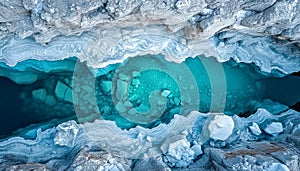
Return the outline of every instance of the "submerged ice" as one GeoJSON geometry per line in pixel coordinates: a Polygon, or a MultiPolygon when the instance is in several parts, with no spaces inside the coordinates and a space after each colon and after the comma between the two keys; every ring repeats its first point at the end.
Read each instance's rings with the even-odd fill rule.
{"type": "MultiPolygon", "coordinates": [[[[83,122],[92,121],[96,119],[114,120],[119,127],[128,129],[138,125],[151,128],[157,126],[161,123],[169,123],[175,114],[185,115],[194,110],[204,112],[214,112],[225,113],[229,115],[236,114],[242,116],[248,112],[254,112],[259,106],[255,105],[267,98],[272,98],[272,94],[278,94],[276,87],[273,91],[266,91],[266,85],[270,89],[276,86],[268,83],[274,80],[280,82],[277,77],[267,77],[257,70],[254,66],[242,64],[236,64],[232,61],[221,64],[216,61],[212,58],[206,58],[202,56],[193,59],[189,58],[184,62],[180,64],[164,61],[162,56],[147,55],[128,59],[124,63],[97,70],[88,67],[83,63],[73,60],[66,60],[65,63],[73,63],[65,66],[73,66],[73,73],[67,72],[53,71],[47,74],[36,70],[28,73],[36,75],[37,81],[22,86],[22,91],[14,97],[15,99],[22,98],[22,114],[34,123],[41,121],[47,121],[52,119],[77,118],[79,122],[83,122]]],[[[295,100],[286,105],[295,104],[299,98],[299,94],[287,91],[284,91],[295,100]]],[[[48,62],[44,67],[50,67],[55,66],[54,62],[48,62]]],[[[295,78],[295,84],[299,85],[299,79],[295,78]]],[[[281,82],[285,82],[286,78],[281,78],[281,82]]],[[[289,87],[288,82],[282,86],[289,87]]],[[[11,130],[18,128],[12,126],[11,130]]],[[[21,77],[16,77],[20,80],[21,77]]]]}
{"type": "MultiPolygon", "coordinates": [[[[268,100],[271,91],[266,91],[266,87],[272,85],[272,80],[284,82],[293,76],[280,78],[266,74],[253,65],[237,64],[233,61],[219,64],[215,59],[202,56],[195,58],[189,58],[184,62],[179,64],[165,61],[162,55],[147,55],[127,59],[124,63],[111,65],[106,68],[97,70],[90,68],[84,63],[72,59],[63,61],[70,64],[64,66],[73,66],[73,72],[62,72],[58,70],[47,73],[37,70],[28,72],[36,76],[37,80],[28,84],[23,84],[21,91],[15,98],[21,98],[25,107],[21,114],[37,119],[33,122],[45,122],[40,124],[43,129],[39,129],[39,124],[13,132],[24,138],[12,137],[0,143],[4,151],[0,154],[3,167],[14,165],[18,167],[34,167],[25,165],[19,166],[19,160],[15,150],[19,150],[28,159],[20,163],[42,162],[49,168],[59,167],[66,170],[61,164],[68,163],[67,169],[91,168],[96,169],[103,168],[125,170],[132,168],[136,170],[142,169],[140,165],[147,165],[154,162],[157,167],[165,169],[169,168],[196,167],[205,169],[210,165],[207,160],[213,160],[217,168],[225,167],[229,169],[237,170],[248,167],[237,163],[228,164],[231,160],[221,160],[222,155],[238,157],[231,153],[249,154],[252,159],[252,167],[265,169],[284,168],[289,166],[284,162],[294,162],[292,167],[297,168],[298,153],[282,150],[284,144],[291,142],[298,144],[297,128],[300,123],[297,111],[291,110],[285,105],[268,100]],[[295,158],[278,159],[275,154],[269,156],[270,160],[258,164],[254,163],[262,152],[252,153],[253,149],[258,150],[261,144],[255,141],[266,141],[264,146],[275,146],[269,141],[278,136],[286,137],[289,141],[281,141],[275,145],[279,152],[292,154],[295,158]],[[42,155],[48,151],[57,151],[46,157],[32,156],[25,151],[38,151],[42,148],[43,152],[36,155],[42,155]],[[72,153],[71,160],[67,159],[57,161],[52,159],[72,153]],[[231,151],[214,151],[218,148],[232,145],[231,151]],[[92,156],[99,164],[91,162],[84,156],[92,156]],[[13,162],[5,158],[10,154],[18,162],[13,162]],[[21,149],[14,148],[19,143],[26,143],[21,149]],[[49,141],[53,141],[52,146],[43,146],[49,141]],[[84,149],[80,149],[83,144],[88,146],[84,149]],[[73,121],[63,122],[74,118],[77,122],[73,121]],[[140,160],[133,165],[131,161],[140,160]]],[[[299,94],[286,92],[298,100],[299,94]]],[[[44,66],[56,66],[51,62],[46,62],[44,66]]],[[[272,93],[278,93],[276,87],[272,93]]],[[[246,157],[238,160],[250,160],[246,157]]],[[[299,84],[299,80],[295,84],[299,84]]]]}

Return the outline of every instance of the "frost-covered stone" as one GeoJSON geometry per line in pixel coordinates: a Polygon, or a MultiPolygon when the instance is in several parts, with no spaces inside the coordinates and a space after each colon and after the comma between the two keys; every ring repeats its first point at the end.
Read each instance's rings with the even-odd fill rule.
{"type": "Polygon", "coordinates": [[[72,120],[61,124],[56,127],[57,131],[55,135],[54,142],[57,145],[64,146],[73,147],[76,140],[79,129],[79,128],[76,122],[72,120]]]}
{"type": "Polygon", "coordinates": [[[91,151],[91,152],[83,150],[75,157],[75,159],[68,170],[71,171],[75,170],[78,171],[83,171],[87,170],[92,171],[130,171],[131,169],[130,170],[131,161],[128,160],[116,153],[110,153],[102,151],[96,152],[91,151]]]}
{"type": "Polygon", "coordinates": [[[265,170],[268,171],[290,171],[290,169],[285,165],[281,163],[272,163],[270,167],[265,170]]]}
{"type": "Polygon", "coordinates": [[[0,165],[0,169],[4,171],[25,171],[29,170],[34,171],[50,171],[50,170],[45,164],[33,163],[29,163],[27,164],[23,164],[13,165],[5,167],[1,167],[0,165]]]}
{"type": "Polygon", "coordinates": [[[272,123],[267,125],[265,129],[264,129],[266,133],[271,134],[269,135],[275,136],[277,135],[283,131],[283,127],[281,123],[279,122],[272,122],[272,123]]]}
{"type": "Polygon", "coordinates": [[[153,2],[132,0],[116,2],[112,0],[104,1],[91,0],[88,4],[83,0],[58,3],[54,1],[15,1],[3,1],[0,31],[0,38],[4,43],[0,45],[1,61],[11,66],[28,59],[47,60],[59,60],[74,56],[78,57],[82,61],[87,61],[88,65],[97,68],[123,61],[127,58],[144,54],[164,54],[166,59],[170,61],[180,62],[189,57],[204,54],[208,56],[214,56],[220,61],[228,61],[231,57],[238,62],[254,63],[260,67],[263,71],[271,73],[272,70],[278,70],[284,73],[290,73],[298,71],[300,67],[299,63],[297,43],[299,43],[299,14],[299,1],[293,1],[263,0],[247,1],[189,1],[185,0],[175,1],[157,1],[153,2]],[[134,31],[130,30],[135,27],[134,31]]]}
{"type": "Polygon", "coordinates": [[[155,157],[157,158],[153,158],[142,160],[137,161],[137,162],[134,167],[133,170],[134,171],[144,171],[145,169],[149,170],[153,170],[154,171],[154,170],[165,171],[171,171],[171,169],[163,162],[161,157],[155,157]]]}
{"type": "Polygon", "coordinates": [[[195,152],[191,149],[190,144],[186,139],[180,139],[180,136],[174,136],[176,137],[172,137],[165,142],[164,143],[162,146],[163,146],[167,145],[165,143],[169,144],[168,145],[168,148],[163,159],[169,166],[174,167],[185,167],[192,163],[192,162],[195,157],[195,152]]]}
{"type": "MultiPolygon", "coordinates": [[[[237,171],[242,170],[256,170],[281,169],[286,170],[289,166],[291,169],[295,166],[290,166],[282,163],[283,160],[274,155],[274,153],[288,153],[290,157],[290,153],[292,150],[285,148],[283,144],[275,144],[270,142],[264,141],[266,142],[249,142],[244,144],[240,144],[230,148],[225,149],[215,148],[207,148],[204,150],[204,154],[209,156],[212,160],[215,169],[217,170],[221,169],[226,170],[233,170],[237,171]]],[[[296,161],[292,158],[285,161],[287,163],[296,161]]],[[[297,164],[300,162],[296,162],[297,164]]]]}
{"type": "Polygon", "coordinates": [[[201,146],[202,145],[196,144],[192,146],[191,149],[195,152],[193,153],[197,156],[201,154],[203,154],[203,152],[201,146]]]}
{"type": "MultiPolygon", "coordinates": [[[[243,144],[239,139],[241,135],[237,133],[232,134],[226,141],[231,142],[226,148],[214,148],[207,144],[202,145],[203,154],[195,160],[196,152],[193,146],[197,145],[196,141],[203,138],[201,132],[205,122],[212,114],[204,114],[197,112],[192,112],[186,116],[181,116],[175,115],[174,119],[168,124],[161,124],[155,128],[149,129],[143,128],[138,126],[129,130],[123,130],[117,127],[114,122],[106,120],[97,120],[93,123],[87,123],[79,125],[85,131],[78,131],[72,148],[54,144],[54,139],[56,135],[61,139],[73,134],[72,129],[65,129],[73,126],[72,125],[47,129],[43,131],[38,130],[35,139],[26,139],[19,137],[14,137],[0,141],[0,164],[1,168],[17,165],[21,163],[34,163],[38,162],[43,163],[51,170],[65,170],[68,168],[73,169],[95,168],[100,169],[107,168],[112,169],[121,168],[120,165],[112,163],[125,163],[121,164],[123,168],[127,168],[131,165],[126,163],[123,158],[144,159],[162,155],[167,156],[174,164],[168,163],[170,165],[186,165],[188,161],[196,161],[185,168],[172,168],[172,170],[208,170],[212,168],[216,169],[235,170],[266,170],[269,168],[285,168],[284,165],[291,170],[297,170],[299,167],[299,153],[297,143],[297,131],[292,131],[298,129],[299,117],[299,112],[293,110],[289,110],[276,115],[264,112],[261,108],[259,111],[247,118],[241,118],[237,120],[238,116],[233,116],[234,122],[238,121],[235,126],[238,131],[248,130],[250,124],[254,122],[261,126],[267,124],[271,120],[279,120],[284,123],[293,123],[293,127],[289,128],[285,126],[285,130],[281,136],[271,141],[261,139],[262,142],[250,141],[243,139],[243,144]],[[91,149],[106,150],[98,152],[83,152],[79,155],[78,152],[83,146],[91,149]],[[110,151],[116,151],[122,154],[121,160],[110,151]],[[63,133],[58,136],[58,131],[63,133]],[[174,160],[179,157],[181,160],[174,160]],[[234,137],[234,141],[230,140],[234,137]],[[169,151],[171,155],[168,156],[169,151]]],[[[69,141],[61,140],[60,144],[73,144],[69,141]]],[[[162,163],[155,163],[161,168],[169,169],[167,167],[160,167],[162,163]]],[[[140,167],[149,164],[142,161],[140,167]]],[[[167,157],[163,157],[165,162],[169,162],[167,157]]]]}
{"type": "Polygon", "coordinates": [[[260,135],[262,133],[258,125],[256,124],[258,123],[253,122],[251,126],[249,126],[249,128],[253,134],[258,135],[260,135]]]}
{"type": "MultiPolygon", "coordinates": [[[[176,141],[181,139],[185,139],[181,136],[183,131],[185,131],[192,125],[194,125],[195,121],[198,117],[205,115],[198,112],[194,111],[186,116],[175,115],[171,122],[167,124],[162,123],[158,126],[151,129],[145,128],[138,126],[136,128],[132,128],[128,130],[123,130],[118,127],[113,121],[103,120],[97,120],[92,123],[86,123],[82,124],[82,127],[85,131],[90,140],[100,144],[102,149],[108,151],[118,151],[121,155],[126,156],[129,158],[138,159],[144,159],[167,153],[169,148],[169,144],[173,142],[172,140],[176,141]],[[179,135],[179,139],[173,139],[174,135],[179,135]]],[[[191,143],[185,140],[185,144],[184,149],[191,153],[194,153],[187,144],[191,143]],[[185,147],[188,147],[186,150],[185,147]]],[[[193,158],[194,154],[189,157],[193,158]]],[[[187,158],[189,155],[187,152],[187,158]]]]}
{"type": "Polygon", "coordinates": [[[224,115],[215,115],[213,119],[214,120],[211,120],[208,126],[208,128],[210,135],[209,134],[210,138],[211,138],[215,140],[220,140],[225,141],[232,133],[234,126],[234,122],[232,118],[233,117],[228,116],[223,114],[224,115]]]}

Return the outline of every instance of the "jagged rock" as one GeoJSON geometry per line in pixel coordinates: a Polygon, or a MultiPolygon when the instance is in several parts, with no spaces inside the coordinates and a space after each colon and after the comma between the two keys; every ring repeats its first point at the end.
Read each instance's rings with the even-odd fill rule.
{"type": "Polygon", "coordinates": [[[144,171],[146,169],[152,171],[156,171],[154,170],[161,171],[171,171],[171,169],[164,163],[163,162],[161,157],[157,157],[159,158],[153,158],[142,160],[137,161],[135,165],[134,166],[133,171],[144,171]]]}
{"type": "Polygon", "coordinates": [[[277,168],[294,170],[299,164],[298,158],[299,154],[282,144],[276,144],[269,142],[253,142],[249,143],[246,143],[246,146],[242,144],[229,149],[220,149],[206,148],[204,153],[213,159],[213,163],[217,169],[236,170],[262,170],[273,169],[277,168]],[[284,153],[288,154],[279,159],[278,155],[284,153]],[[296,157],[287,157],[290,156],[295,156],[296,157]]]}
{"type": "Polygon", "coordinates": [[[210,158],[206,155],[202,155],[201,157],[188,166],[183,168],[172,168],[172,170],[177,171],[189,171],[206,170],[215,170],[212,167],[212,162],[210,158]]]}
{"type": "Polygon", "coordinates": [[[24,171],[22,170],[27,171],[27,170],[34,171],[50,171],[50,170],[46,165],[37,163],[27,163],[29,164],[24,164],[14,165],[5,167],[1,167],[0,165],[0,169],[3,171],[24,171]]]}
{"type": "MultiPolygon", "coordinates": [[[[145,54],[164,54],[166,59],[171,61],[180,62],[189,57],[204,54],[208,56],[214,56],[220,61],[226,61],[232,58],[238,62],[255,63],[264,71],[271,73],[273,68],[287,74],[300,70],[297,46],[300,39],[298,35],[300,26],[299,13],[299,3],[287,1],[223,1],[219,3],[215,1],[161,1],[155,2],[128,0],[121,3],[116,3],[112,0],[104,1],[92,1],[88,3],[80,0],[62,3],[33,1],[29,3],[18,3],[18,1],[4,1],[1,9],[5,15],[1,16],[1,23],[0,38],[7,43],[0,46],[2,53],[2,60],[11,66],[26,59],[49,60],[61,60],[75,55],[82,61],[87,61],[88,65],[95,67],[101,67],[122,61],[129,57],[145,54]],[[40,46],[40,44],[48,43],[47,46],[40,46]],[[135,27],[135,31],[128,30],[135,27]],[[291,17],[297,18],[290,21],[291,17]]],[[[41,69],[37,66],[33,67],[41,69]]]]}
{"type": "Polygon", "coordinates": [[[169,137],[162,145],[161,148],[162,150],[165,155],[163,158],[165,163],[166,163],[171,167],[185,167],[192,163],[193,159],[197,156],[195,156],[195,152],[191,149],[190,144],[184,137],[180,136],[169,137]]]}
{"type": "Polygon", "coordinates": [[[279,122],[272,122],[271,124],[267,125],[265,129],[264,129],[266,133],[271,134],[269,135],[275,136],[282,132],[283,130],[282,124],[279,122]]]}
{"type": "Polygon", "coordinates": [[[73,170],[80,171],[108,171],[112,170],[117,171],[130,171],[131,161],[130,161],[119,155],[115,153],[110,153],[102,151],[96,152],[95,152],[83,150],[75,157],[75,159],[68,170],[73,171],[73,170]]]}
{"type": "MultiPolygon", "coordinates": [[[[32,83],[38,79],[38,74],[28,74],[20,76],[23,71],[29,70],[41,72],[61,71],[60,65],[39,66],[38,62],[25,67],[15,65],[27,59],[57,61],[74,56],[96,69],[123,61],[130,57],[148,54],[162,54],[166,60],[179,63],[190,57],[200,55],[213,56],[220,62],[227,61],[231,58],[238,62],[254,63],[264,72],[271,73],[278,71],[278,75],[299,71],[300,67],[299,48],[300,36],[300,1],[286,0],[255,0],[251,1],[225,0],[204,0],[196,1],[180,0],[158,1],[144,1],[128,0],[124,1],[104,0],[90,0],[88,4],[85,0],[54,1],[22,0],[1,1],[0,30],[0,61],[15,68],[4,74],[8,74],[12,70],[19,72],[11,74],[12,80],[22,83],[32,83]]],[[[287,148],[290,144],[279,145],[268,142],[261,143],[255,142],[245,143],[250,140],[263,140],[265,133],[272,135],[266,137],[276,141],[288,141],[296,147],[300,146],[299,135],[296,126],[299,122],[299,113],[272,104],[270,109],[260,109],[254,114],[244,119],[222,115],[211,117],[195,112],[187,116],[176,116],[169,124],[162,124],[152,129],[144,129],[138,126],[129,130],[121,130],[112,121],[98,121],[81,125],[89,138],[104,149],[110,151],[115,150],[130,158],[146,158],[159,155],[163,152],[166,160],[170,166],[188,166],[199,153],[202,146],[205,154],[194,164],[187,167],[195,170],[199,168],[212,169],[206,163],[212,164],[216,169],[239,170],[254,170],[299,169],[299,149],[287,148]],[[210,137],[221,149],[211,148],[212,143],[205,144],[210,137]],[[209,118],[208,126],[202,124],[209,118]],[[262,136],[259,128],[265,128],[262,136]],[[173,135],[181,135],[180,139],[176,139],[173,135]]],[[[37,131],[37,139],[31,140],[18,137],[9,138],[0,142],[0,165],[5,167],[9,165],[34,162],[47,163],[53,170],[73,159],[79,148],[87,144],[87,138],[78,138],[83,135],[75,122],[68,122],[51,129],[37,131]],[[60,164],[55,159],[61,159],[60,164]]],[[[130,162],[120,156],[106,152],[86,152],[82,151],[74,161],[70,169],[84,170],[107,169],[130,170],[130,162]]],[[[54,106],[56,102],[55,97],[61,101],[72,103],[72,91],[68,84],[58,80],[54,94],[49,95],[43,90],[33,90],[32,96],[43,101],[49,106],[54,106]]],[[[131,75],[120,75],[121,79],[117,81],[118,100],[125,96],[131,75]]],[[[81,106],[82,111],[95,111],[96,100],[89,98],[74,97],[75,105],[82,101],[89,103],[81,106]]],[[[82,85],[76,92],[94,92],[92,86],[82,85]]],[[[119,103],[117,107],[120,111],[126,111],[130,104],[119,103]]],[[[102,88],[106,93],[111,89],[109,83],[102,88]]],[[[135,78],[141,73],[132,73],[135,78]]],[[[192,102],[191,98],[181,102],[192,102]]],[[[180,101],[174,99],[174,103],[178,105],[180,101]]],[[[129,114],[137,114],[132,109],[129,114]]],[[[172,111],[179,111],[178,107],[172,111]]]]}
{"type": "Polygon", "coordinates": [[[279,163],[272,163],[271,166],[266,169],[268,171],[280,171],[278,170],[283,171],[290,171],[290,170],[286,165],[279,163]]]}
{"type": "Polygon", "coordinates": [[[79,128],[76,122],[72,120],[61,124],[56,127],[57,132],[56,132],[54,140],[54,144],[58,145],[63,146],[73,147],[76,140],[79,129],[79,128]]]}
{"type": "Polygon", "coordinates": [[[254,121],[250,127],[249,125],[249,128],[253,134],[258,135],[260,135],[262,133],[258,125],[257,125],[254,121]]]}

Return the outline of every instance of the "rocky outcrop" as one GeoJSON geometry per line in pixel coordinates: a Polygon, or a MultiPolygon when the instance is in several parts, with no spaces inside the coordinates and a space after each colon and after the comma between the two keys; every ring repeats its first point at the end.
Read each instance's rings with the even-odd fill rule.
{"type": "Polygon", "coordinates": [[[216,169],[243,170],[249,170],[272,169],[276,168],[294,170],[299,169],[299,141],[299,129],[300,121],[298,117],[299,113],[293,110],[288,110],[279,114],[275,115],[264,109],[259,109],[256,113],[247,118],[240,118],[237,116],[230,117],[234,122],[234,129],[232,130],[225,127],[216,127],[219,131],[223,132],[226,137],[220,135],[219,139],[215,132],[209,131],[208,126],[211,130],[213,125],[222,125],[224,120],[215,118],[226,116],[219,114],[204,114],[197,112],[193,112],[187,116],[177,116],[168,124],[161,124],[157,127],[150,129],[140,127],[132,128],[129,130],[122,130],[116,126],[114,122],[105,120],[82,124],[71,121],[61,124],[54,128],[43,131],[37,131],[37,136],[35,140],[25,139],[18,137],[14,137],[0,142],[0,166],[5,168],[10,167],[37,162],[44,163],[46,168],[75,169],[83,169],[82,165],[96,169],[115,168],[121,170],[127,170],[132,167],[139,171],[142,167],[154,167],[153,165],[166,170],[170,167],[171,168],[191,169],[196,167],[206,169],[213,167],[216,169]],[[281,123],[283,131],[278,131],[277,126],[268,126],[274,123],[281,123]],[[253,123],[258,124],[254,130],[253,123]],[[256,133],[258,129],[261,130],[260,134],[256,133]],[[269,134],[272,132],[276,132],[276,134],[269,134]],[[130,163],[138,161],[133,165],[130,163]]]}
{"type": "Polygon", "coordinates": [[[11,66],[28,59],[46,60],[53,61],[75,56],[82,61],[87,61],[88,65],[97,68],[104,67],[111,64],[123,61],[128,57],[149,54],[163,54],[168,61],[182,62],[187,57],[199,55],[214,56],[220,61],[226,61],[232,58],[238,62],[255,63],[262,71],[270,73],[273,69],[287,74],[300,70],[299,61],[299,5],[298,1],[203,1],[159,1],[155,2],[145,1],[92,1],[88,3],[81,1],[67,1],[62,4],[48,1],[15,0],[1,3],[3,12],[0,19],[1,23],[0,36],[2,40],[0,47],[1,54],[0,60],[11,66]]]}

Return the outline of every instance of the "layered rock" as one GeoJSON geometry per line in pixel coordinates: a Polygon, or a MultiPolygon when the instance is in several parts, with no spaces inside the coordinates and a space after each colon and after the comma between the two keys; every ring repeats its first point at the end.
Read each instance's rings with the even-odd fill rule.
{"type": "Polygon", "coordinates": [[[181,1],[160,1],[156,2],[140,1],[94,1],[87,3],[80,1],[69,1],[64,4],[53,2],[25,0],[22,4],[15,0],[4,3],[2,7],[5,15],[1,16],[1,35],[2,39],[0,60],[11,66],[28,59],[46,60],[53,61],[75,56],[82,61],[87,61],[89,65],[95,68],[105,67],[109,64],[120,62],[129,57],[147,54],[163,54],[168,61],[182,62],[187,57],[199,55],[214,56],[220,61],[226,61],[232,58],[239,62],[254,63],[260,67],[262,71],[270,73],[273,69],[288,74],[299,70],[299,27],[299,1],[294,1],[181,1]]]}
{"type": "Polygon", "coordinates": [[[174,168],[179,167],[184,167],[189,170],[196,167],[206,169],[213,167],[220,169],[242,170],[277,169],[275,168],[295,170],[299,167],[299,129],[300,121],[298,116],[299,112],[291,110],[274,115],[264,109],[259,109],[256,113],[247,118],[240,118],[237,116],[230,117],[234,122],[234,126],[233,130],[224,127],[220,127],[226,136],[220,135],[219,139],[215,132],[208,131],[207,127],[217,124],[221,124],[225,120],[216,119],[216,117],[226,117],[222,114],[204,114],[197,112],[193,112],[187,116],[177,116],[168,124],[163,124],[152,129],[148,129],[140,127],[133,128],[129,130],[122,130],[117,127],[114,122],[102,120],[84,124],[77,124],[73,121],[67,122],[59,125],[55,128],[37,132],[37,136],[35,140],[24,139],[19,137],[15,137],[5,140],[0,143],[1,151],[1,167],[16,167],[24,164],[38,162],[45,163],[46,168],[54,168],[59,169],[76,168],[80,169],[82,164],[95,169],[115,168],[121,170],[127,170],[132,167],[138,170],[142,167],[152,167],[156,166],[166,170],[170,167],[174,168]],[[277,130],[267,126],[271,123],[281,123],[284,130],[285,131],[271,135],[265,128],[275,131],[277,130]],[[260,135],[253,131],[253,123],[257,123],[256,129],[260,128],[261,132],[260,135]],[[135,161],[139,159],[135,166],[130,164],[130,160],[135,161]],[[78,153],[85,146],[86,150],[78,153]],[[209,159],[212,163],[208,162],[209,159]]]}

